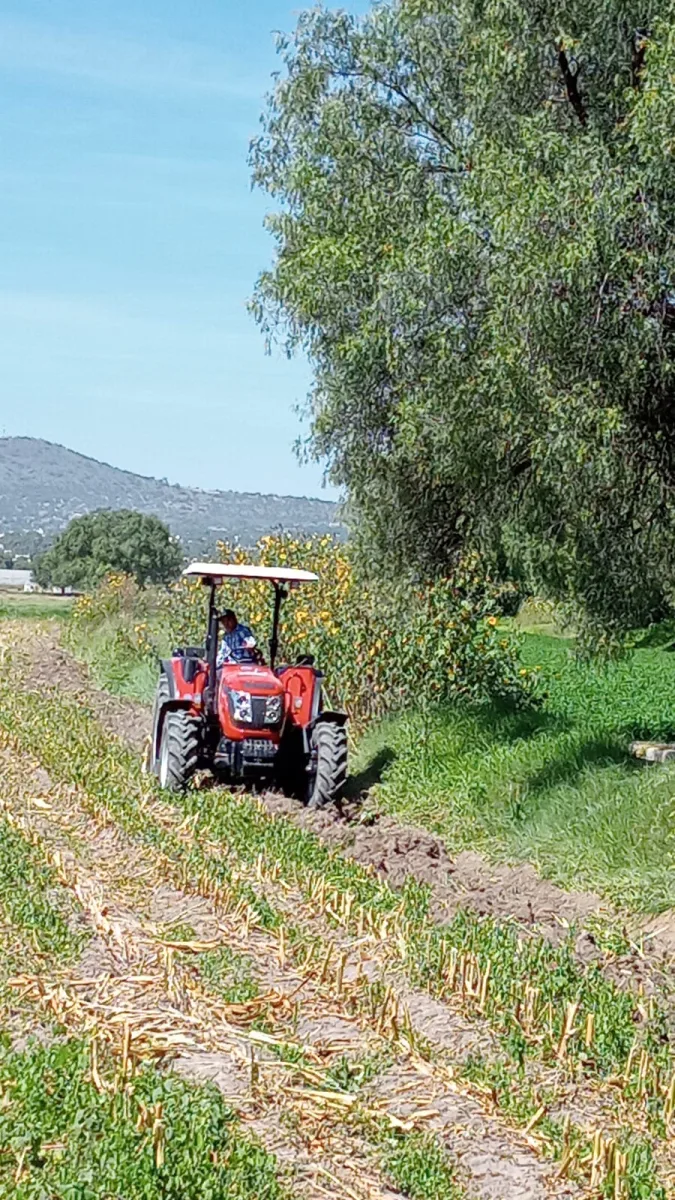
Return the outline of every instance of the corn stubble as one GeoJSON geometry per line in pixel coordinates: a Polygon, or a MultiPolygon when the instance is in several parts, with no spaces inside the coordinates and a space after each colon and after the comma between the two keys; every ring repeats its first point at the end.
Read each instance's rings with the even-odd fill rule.
{"type": "MultiPolygon", "coordinates": [[[[4,797],[6,836],[22,839],[36,871],[22,889],[33,894],[32,908],[11,904],[2,889],[2,846],[0,842],[0,898],[5,918],[25,936],[50,936],[46,967],[13,975],[15,993],[69,1032],[73,1058],[58,1067],[59,1048],[24,1051],[25,1065],[7,1051],[2,1119],[8,1127],[12,1178],[31,1197],[35,1167],[11,1125],[17,1106],[14,1079],[36,1080],[40,1053],[67,1093],[70,1085],[97,1114],[102,1137],[122,1147],[136,1146],[136,1157],[158,1182],[209,1165],[230,1188],[232,1163],[256,1162],[258,1191],[222,1191],[223,1195],[281,1196],[285,1186],[266,1151],[250,1140],[219,1097],[175,1079],[165,1066],[182,1051],[227,1046],[245,1062],[246,1085],[235,1106],[240,1115],[271,1112],[290,1129],[302,1127],[340,1161],[336,1145],[364,1143],[370,1148],[375,1189],[389,1178],[408,1196],[457,1198],[464,1187],[435,1132],[436,1109],[420,1102],[402,1119],[377,1093],[376,1080],[395,1059],[412,1065],[421,1078],[420,1101],[428,1083],[467,1094],[540,1158],[554,1160],[556,1177],[599,1197],[666,1197],[672,1169],[668,1151],[675,1105],[675,1065],[657,1001],[619,990],[597,967],[581,969],[568,942],[555,948],[529,931],[462,911],[443,928],[432,923],[426,889],[411,881],[397,894],[368,870],[328,850],[318,839],[267,813],[256,798],[224,792],[190,792],[173,807],[160,798],[132,756],[106,734],[79,701],[55,693],[38,695],[0,684],[0,749],[43,766],[53,779],[54,810],[67,825],[69,806],[102,824],[115,825],[144,850],[152,873],[212,902],[220,921],[217,940],[150,932],[145,954],[109,914],[113,903],[95,909],[76,869],[54,850],[31,816],[20,788],[4,797]],[[411,987],[426,991],[467,1020],[490,1029],[498,1040],[494,1056],[455,1061],[417,1031],[402,994],[411,987]],[[130,972],[81,980],[56,920],[41,912],[38,893],[51,897],[54,886],[61,897],[54,911],[76,899],[97,934],[127,948],[130,972]],[[343,1068],[340,1049],[325,1052],[293,1035],[303,1017],[320,1020],[327,1013],[358,1029],[367,1055],[343,1068]],[[248,946],[252,966],[246,997],[224,998],[208,956],[241,955],[248,946]],[[196,1164],[173,1157],[193,1119],[224,1139],[196,1164]],[[255,987],[255,962],[277,977],[292,976],[291,986],[255,987]],[[572,1089],[581,1096],[578,1116],[558,1115],[572,1089]]],[[[343,1174],[323,1165],[325,1194],[363,1197],[343,1174]]],[[[40,1156],[63,1170],[70,1156],[49,1150],[51,1130],[35,1125],[40,1156]]],[[[196,1144],[209,1142],[202,1129],[196,1144]]]]}

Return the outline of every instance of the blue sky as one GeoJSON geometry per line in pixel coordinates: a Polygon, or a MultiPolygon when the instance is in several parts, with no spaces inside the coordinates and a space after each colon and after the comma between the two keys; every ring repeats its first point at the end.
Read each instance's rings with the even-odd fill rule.
{"type": "MultiPolygon", "coordinates": [[[[292,445],[303,429],[294,408],[305,396],[311,376],[308,364],[265,355],[263,338],[245,307],[257,274],[271,261],[272,243],[261,226],[267,199],[251,191],[246,156],[277,61],[272,31],[293,28],[300,5],[269,0],[5,0],[0,10],[0,434],[43,437],[128,469],[198,486],[324,495],[320,465],[299,466],[292,445]]],[[[353,0],[346,7],[363,11],[367,0],[353,0]]]]}

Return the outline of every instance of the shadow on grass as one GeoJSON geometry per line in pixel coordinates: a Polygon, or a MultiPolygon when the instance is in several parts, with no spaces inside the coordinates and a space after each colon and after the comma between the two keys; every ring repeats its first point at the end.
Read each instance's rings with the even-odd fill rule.
{"type": "Polygon", "coordinates": [[[441,725],[456,722],[466,727],[468,737],[474,736],[497,744],[506,744],[529,741],[543,734],[554,735],[563,734],[572,728],[571,722],[560,714],[548,712],[540,707],[517,709],[506,705],[490,704],[474,705],[457,703],[453,706],[440,706],[429,713],[432,723],[441,725]]]}
{"type": "Polygon", "coordinates": [[[554,750],[552,760],[530,777],[527,781],[528,792],[535,796],[561,785],[574,785],[580,777],[590,768],[606,768],[620,766],[629,774],[642,770],[642,763],[630,754],[628,738],[623,746],[615,734],[582,742],[575,746],[560,747],[557,754],[554,750]]]}
{"type": "Polygon", "coordinates": [[[343,797],[347,800],[354,800],[360,797],[374,786],[381,782],[384,771],[395,759],[395,753],[391,747],[384,745],[374,756],[371,760],[361,771],[348,777],[343,797]]]}
{"type": "Polygon", "coordinates": [[[669,651],[675,650],[675,620],[669,619],[649,627],[640,634],[635,643],[637,649],[660,649],[669,651]]]}

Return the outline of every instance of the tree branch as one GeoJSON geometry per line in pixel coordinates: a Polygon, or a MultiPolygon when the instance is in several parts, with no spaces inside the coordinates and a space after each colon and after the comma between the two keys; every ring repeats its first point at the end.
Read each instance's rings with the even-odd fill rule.
{"type": "Polygon", "coordinates": [[[587,112],[577,83],[579,68],[572,72],[563,44],[558,49],[558,63],[565,83],[568,99],[582,126],[587,125],[587,112]]]}
{"type": "Polygon", "coordinates": [[[636,90],[640,90],[641,86],[641,78],[649,36],[649,31],[637,29],[633,35],[631,66],[631,79],[632,87],[636,90]]]}

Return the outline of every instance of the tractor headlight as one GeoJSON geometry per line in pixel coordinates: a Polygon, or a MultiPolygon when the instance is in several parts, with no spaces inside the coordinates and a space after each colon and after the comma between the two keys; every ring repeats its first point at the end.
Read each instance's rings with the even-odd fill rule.
{"type": "Polygon", "coordinates": [[[282,719],[282,697],[277,695],[267,698],[265,709],[265,724],[276,724],[282,719]]]}
{"type": "Polygon", "coordinates": [[[252,723],[252,710],[251,693],[244,691],[231,690],[230,694],[232,702],[234,719],[241,722],[252,723]]]}

